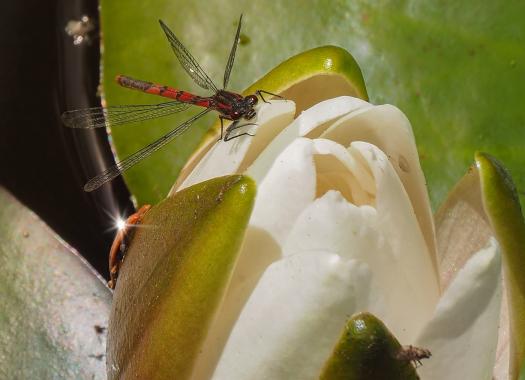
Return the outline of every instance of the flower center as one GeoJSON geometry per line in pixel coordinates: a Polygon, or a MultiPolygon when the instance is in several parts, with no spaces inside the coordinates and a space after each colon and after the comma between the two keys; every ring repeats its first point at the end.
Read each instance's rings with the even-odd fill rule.
{"type": "Polygon", "coordinates": [[[359,152],[351,148],[349,150],[351,160],[344,162],[334,155],[330,154],[318,154],[314,155],[314,161],[316,168],[316,197],[320,198],[327,192],[331,190],[337,190],[349,202],[359,206],[366,205],[375,206],[375,202],[376,190],[375,181],[368,167],[362,158],[359,152]]]}

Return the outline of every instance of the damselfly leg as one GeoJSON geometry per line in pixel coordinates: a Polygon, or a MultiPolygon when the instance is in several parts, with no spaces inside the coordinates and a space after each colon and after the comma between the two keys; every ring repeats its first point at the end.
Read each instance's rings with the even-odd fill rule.
{"type": "Polygon", "coordinates": [[[264,90],[259,90],[255,91],[256,96],[257,95],[262,99],[264,103],[270,103],[264,98],[263,94],[269,95],[280,99],[285,100],[285,98],[277,94],[272,93],[264,90]]]}

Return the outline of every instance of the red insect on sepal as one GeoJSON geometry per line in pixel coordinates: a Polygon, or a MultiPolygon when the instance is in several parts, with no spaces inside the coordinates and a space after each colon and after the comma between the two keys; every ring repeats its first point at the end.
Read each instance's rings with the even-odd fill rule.
{"type": "Polygon", "coordinates": [[[112,289],[114,289],[117,281],[119,271],[126,254],[127,247],[133,236],[135,227],[141,223],[144,215],[148,212],[152,205],[143,205],[138,211],[131,215],[126,219],[124,228],[118,230],[114,240],[110,249],[108,260],[110,276],[110,280],[107,285],[112,289]]]}

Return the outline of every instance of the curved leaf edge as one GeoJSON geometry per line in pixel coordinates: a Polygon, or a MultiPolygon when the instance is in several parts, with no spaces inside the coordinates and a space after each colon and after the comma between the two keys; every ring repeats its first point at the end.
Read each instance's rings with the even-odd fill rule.
{"type": "Polygon", "coordinates": [[[525,224],[516,188],[510,174],[500,161],[489,154],[476,151],[475,158],[476,167],[479,172],[483,205],[497,239],[501,246],[503,257],[503,262],[509,307],[510,329],[510,378],[517,378],[521,364],[525,359],[525,276],[523,276],[523,268],[525,268],[525,224]]]}

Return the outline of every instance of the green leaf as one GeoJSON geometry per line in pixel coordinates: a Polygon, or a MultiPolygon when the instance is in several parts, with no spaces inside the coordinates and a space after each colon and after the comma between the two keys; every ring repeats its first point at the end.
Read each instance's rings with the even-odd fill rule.
{"type": "Polygon", "coordinates": [[[399,355],[403,349],[400,344],[380,319],[369,313],[360,313],[355,315],[348,321],[340,338],[331,356],[326,362],[321,374],[320,380],[399,380],[414,380],[419,378],[410,360],[401,360],[399,355]]]}
{"type": "MultiPolygon", "coordinates": [[[[523,153],[525,109],[522,105],[522,90],[525,86],[525,25],[522,21],[525,3],[504,1],[482,2],[471,0],[456,3],[406,0],[343,0],[328,6],[324,0],[292,0],[284,2],[238,1],[185,1],[162,0],[147,2],[136,0],[102,0],[102,25],[104,41],[104,91],[109,104],[156,102],[156,98],[118,87],[113,81],[115,74],[122,73],[195,91],[191,81],[176,60],[156,20],[162,17],[216,82],[220,83],[240,12],[245,13],[242,37],[232,75],[232,90],[241,90],[284,60],[304,50],[328,44],[341,46],[354,55],[362,68],[372,103],[393,103],[405,112],[413,124],[433,204],[438,205],[461,176],[477,148],[489,151],[504,161],[515,177],[519,188],[525,189],[525,157],[523,153]]],[[[162,199],[191,151],[195,148],[211,121],[207,119],[168,147],[130,172],[126,179],[132,191],[142,202],[162,199]]],[[[186,116],[139,126],[132,126],[112,131],[121,158],[140,148],[178,123],[186,116]]]]}
{"type": "Polygon", "coordinates": [[[0,187],[0,269],[0,298],[2,302],[0,313],[0,379],[106,379],[105,353],[106,349],[106,332],[111,300],[111,293],[103,281],[83,259],[55,235],[53,231],[7,192],[0,187]]]}
{"type": "Polygon", "coordinates": [[[185,379],[190,377],[192,369],[231,275],[251,212],[255,195],[255,184],[250,178],[236,175],[213,179],[185,189],[166,199],[148,211],[134,236],[121,268],[114,296],[113,308],[111,312],[108,342],[108,366],[110,379],[166,379],[170,378],[185,379]]]}

